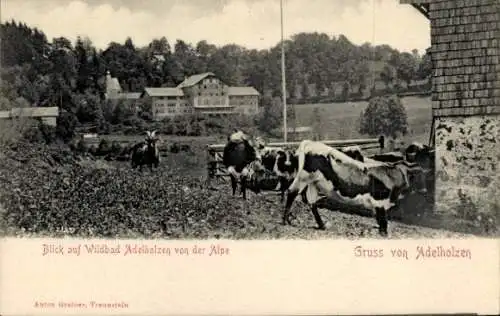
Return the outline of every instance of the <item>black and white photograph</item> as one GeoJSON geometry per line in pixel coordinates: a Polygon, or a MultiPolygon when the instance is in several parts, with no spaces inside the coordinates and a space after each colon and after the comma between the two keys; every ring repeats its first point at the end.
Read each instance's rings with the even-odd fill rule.
{"type": "Polygon", "coordinates": [[[121,239],[224,239],[228,240],[471,238],[500,236],[500,149],[499,4],[497,0],[458,1],[444,0],[147,0],[1,0],[0,175],[0,234],[4,237],[67,237],[121,239]]]}

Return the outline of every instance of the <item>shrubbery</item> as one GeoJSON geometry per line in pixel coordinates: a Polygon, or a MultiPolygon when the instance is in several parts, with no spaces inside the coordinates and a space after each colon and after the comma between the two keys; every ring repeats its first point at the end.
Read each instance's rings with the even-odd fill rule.
{"type": "Polygon", "coordinates": [[[377,97],[371,99],[367,108],[361,112],[359,120],[360,132],[362,134],[367,134],[372,136],[385,135],[394,138],[406,134],[408,130],[408,126],[406,110],[400,99],[396,94],[391,96],[377,97]]]}

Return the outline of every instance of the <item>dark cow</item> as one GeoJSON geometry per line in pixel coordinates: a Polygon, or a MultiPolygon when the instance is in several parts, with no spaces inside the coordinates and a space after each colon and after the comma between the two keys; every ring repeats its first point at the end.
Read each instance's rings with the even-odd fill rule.
{"type": "Polygon", "coordinates": [[[148,165],[151,171],[153,170],[153,167],[158,168],[160,161],[160,155],[159,150],[157,144],[158,139],[156,135],[156,131],[148,132],[147,130],[146,135],[147,135],[145,141],[135,144],[131,149],[131,167],[134,168],[138,167],[141,172],[143,165],[148,165]]]}
{"type": "Polygon", "coordinates": [[[320,142],[306,140],[301,142],[297,151],[298,159],[298,170],[294,180],[288,189],[288,194],[283,217],[283,224],[291,224],[289,213],[291,207],[297,195],[305,191],[306,201],[311,205],[313,214],[320,229],[326,228],[318,212],[318,202],[325,199],[333,202],[339,207],[358,208],[368,210],[375,214],[381,235],[387,235],[387,211],[399,205],[399,200],[416,191],[422,193],[426,192],[425,176],[422,168],[416,164],[411,164],[405,161],[401,161],[393,164],[380,162],[367,163],[356,160],[348,156],[341,151],[328,146],[320,142]]]}
{"type": "Polygon", "coordinates": [[[435,150],[428,146],[415,142],[406,148],[404,155],[405,155],[405,159],[409,162],[413,162],[417,163],[423,167],[430,169],[434,169],[435,165],[435,150]]]}
{"type": "Polygon", "coordinates": [[[415,142],[410,145],[402,152],[399,151],[377,154],[366,157],[358,146],[347,147],[341,150],[345,154],[354,159],[369,164],[377,164],[378,162],[393,163],[400,163],[404,161],[411,163],[417,163],[424,170],[426,178],[426,187],[428,191],[426,198],[427,202],[431,204],[434,202],[435,180],[435,150],[428,146],[415,142]]]}
{"type": "Polygon", "coordinates": [[[412,163],[416,163],[427,171],[426,182],[426,186],[428,190],[427,200],[430,204],[434,203],[435,193],[435,149],[429,146],[416,143],[412,143],[405,151],[405,158],[408,162],[412,163]]]}
{"type": "Polygon", "coordinates": [[[377,154],[369,156],[369,158],[377,161],[389,163],[394,163],[399,162],[405,160],[405,159],[404,155],[400,152],[395,151],[397,152],[391,152],[379,154],[377,154]]]}
{"type": "Polygon", "coordinates": [[[233,195],[235,195],[237,187],[237,183],[240,182],[240,191],[244,199],[246,199],[246,190],[249,179],[255,175],[255,172],[259,172],[264,169],[260,163],[261,159],[259,150],[264,147],[262,140],[258,139],[253,139],[248,135],[240,131],[236,131],[228,137],[228,142],[224,148],[223,153],[223,163],[226,167],[230,175],[233,195]]]}
{"type": "Polygon", "coordinates": [[[298,166],[298,162],[297,157],[293,151],[281,148],[265,147],[260,151],[262,159],[262,165],[268,170],[278,177],[281,202],[283,202],[285,193],[289,186],[292,182],[295,176],[298,166]]]}
{"type": "Polygon", "coordinates": [[[352,158],[361,162],[371,162],[375,161],[379,162],[396,163],[405,160],[412,163],[417,163],[424,168],[428,168],[430,169],[435,165],[433,164],[434,152],[429,146],[420,144],[415,142],[406,148],[404,154],[398,151],[372,155],[366,157],[365,155],[359,146],[351,146],[340,149],[341,152],[352,158]]]}

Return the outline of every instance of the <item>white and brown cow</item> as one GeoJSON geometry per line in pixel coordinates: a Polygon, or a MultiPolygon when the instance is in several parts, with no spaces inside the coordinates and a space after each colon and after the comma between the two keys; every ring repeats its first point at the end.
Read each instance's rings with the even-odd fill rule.
{"type": "Polygon", "coordinates": [[[281,202],[283,202],[285,193],[295,176],[298,166],[298,161],[294,151],[275,147],[264,147],[260,152],[263,166],[268,170],[278,177],[278,186],[272,189],[279,189],[280,191],[281,202]]]}
{"type": "Polygon", "coordinates": [[[283,224],[290,224],[290,208],[298,194],[305,194],[306,201],[312,208],[312,212],[320,229],[326,228],[318,212],[318,202],[325,199],[339,207],[357,208],[371,211],[376,217],[380,235],[387,235],[387,212],[398,204],[399,200],[411,192],[417,191],[422,193],[426,192],[424,172],[422,168],[416,164],[411,164],[405,161],[393,163],[376,162],[368,163],[351,158],[340,150],[328,146],[320,142],[306,140],[301,142],[297,150],[298,170],[293,182],[288,189],[288,194],[283,217],[283,224]]]}

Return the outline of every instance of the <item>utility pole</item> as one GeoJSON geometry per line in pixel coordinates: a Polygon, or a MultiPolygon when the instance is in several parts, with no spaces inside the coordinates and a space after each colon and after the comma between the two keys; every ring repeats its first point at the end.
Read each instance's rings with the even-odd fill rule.
{"type": "Polygon", "coordinates": [[[287,140],[287,111],[286,92],[286,88],[285,65],[285,54],[284,39],[283,16],[283,0],[280,0],[281,25],[281,59],[282,81],[282,92],[283,114],[283,123],[284,141],[286,144],[287,140]]]}

